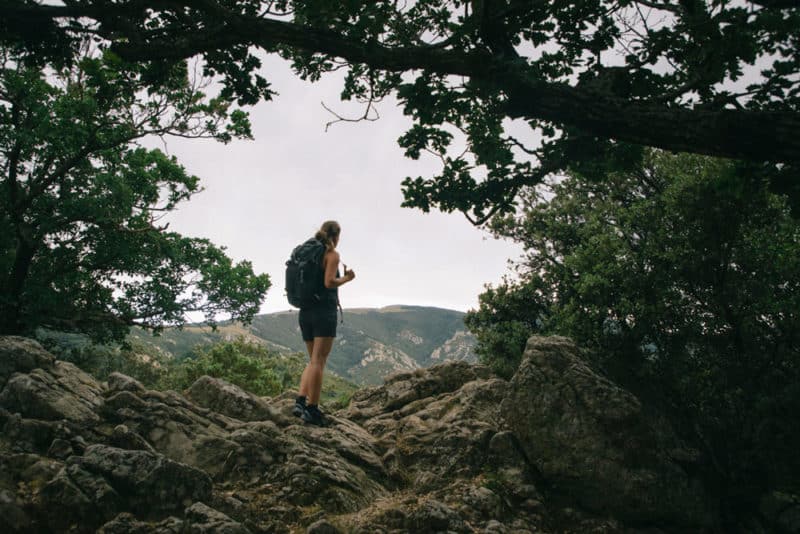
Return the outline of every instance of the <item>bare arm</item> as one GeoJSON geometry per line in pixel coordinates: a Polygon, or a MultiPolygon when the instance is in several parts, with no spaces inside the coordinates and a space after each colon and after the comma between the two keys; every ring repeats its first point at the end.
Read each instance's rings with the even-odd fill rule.
{"type": "Polygon", "coordinates": [[[326,288],[330,289],[338,287],[352,280],[356,276],[352,270],[345,269],[345,274],[341,277],[336,277],[340,256],[337,251],[329,251],[331,252],[326,252],[323,260],[324,266],[324,284],[326,288]]]}

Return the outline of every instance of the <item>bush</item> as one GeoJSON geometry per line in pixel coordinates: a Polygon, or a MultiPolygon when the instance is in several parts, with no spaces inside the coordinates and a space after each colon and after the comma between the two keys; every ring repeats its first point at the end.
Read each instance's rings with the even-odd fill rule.
{"type": "Polygon", "coordinates": [[[168,373],[168,358],[144,344],[132,341],[124,345],[105,345],[93,344],[83,336],[48,333],[39,337],[40,342],[59,359],[71,362],[100,381],[105,381],[111,373],[118,372],[134,378],[149,388],[158,388],[168,373]]]}
{"type": "Polygon", "coordinates": [[[284,375],[276,372],[272,360],[279,356],[261,345],[248,342],[240,338],[234,341],[226,341],[195,349],[194,353],[171,368],[169,374],[165,376],[162,385],[177,390],[186,389],[201,376],[206,375],[223,379],[259,396],[273,396],[279,394],[283,389],[284,375]]]}
{"type": "Polygon", "coordinates": [[[800,410],[800,228],[784,197],[771,193],[769,182],[755,166],[696,156],[664,154],[653,150],[638,169],[607,174],[600,182],[574,173],[526,195],[524,209],[517,215],[495,220],[491,227],[498,236],[515,239],[525,246],[527,256],[517,265],[522,280],[488,288],[481,297],[479,309],[469,313],[466,321],[478,339],[481,358],[506,377],[517,367],[525,338],[534,332],[569,336],[592,353],[597,363],[613,378],[672,416],[672,421],[706,451],[718,488],[746,488],[730,501],[755,499],[765,487],[796,487],[800,478],[800,462],[794,452],[800,447],[800,433],[795,416],[800,410]]]}
{"type": "MultiPolygon", "coordinates": [[[[288,390],[296,390],[299,385],[301,375],[308,361],[308,357],[301,353],[284,354],[272,351],[260,344],[247,341],[243,338],[232,341],[223,341],[194,347],[184,359],[176,360],[143,341],[131,339],[124,345],[94,345],[86,336],[40,331],[39,340],[60,359],[70,361],[99,380],[106,380],[111,373],[117,371],[137,379],[148,389],[170,389],[181,391],[188,388],[201,376],[207,375],[223,379],[259,396],[274,396],[288,390]]],[[[347,406],[352,394],[359,387],[326,370],[321,400],[330,410],[347,406]]]]}

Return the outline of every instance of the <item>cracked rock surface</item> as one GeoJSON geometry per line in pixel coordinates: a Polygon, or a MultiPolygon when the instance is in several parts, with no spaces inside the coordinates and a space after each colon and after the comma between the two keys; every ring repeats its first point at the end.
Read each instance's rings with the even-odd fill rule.
{"type": "MultiPolygon", "coordinates": [[[[360,389],[346,408],[330,415],[330,427],[310,427],[291,415],[293,397],[290,393],[262,399],[218,378],[202,377],[185,392],[148,390],[134,379],[115,372],[103,384],[69,363],[58,361],[32,340],[0,336],[0,532],[211,533],[300,532],[328,533],[475,532],[497,533],[568,532],[700,531],[714,526],[713,504],[683,466],[695,458],[664,422],[648,419],[636,398],[593,371],[568,339],[531,337],[519,371],[510,382],[494,377],[488,368],[459,361],[393,375],[382,386],[360,389]]],[[[793,495],[766,501],[764,508],[785,524],[792,524],[793,495]]]]}

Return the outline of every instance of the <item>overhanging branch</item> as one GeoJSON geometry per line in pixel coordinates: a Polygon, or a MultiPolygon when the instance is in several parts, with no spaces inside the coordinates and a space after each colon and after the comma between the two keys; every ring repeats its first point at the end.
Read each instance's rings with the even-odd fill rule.
{"type": "MultiPolygon", "coordinates": [[[[592,90],[548,81],[531,76],[525,63],[496,57],[478,50],[465,51],[429,46],[388,47],[378,42],[363,42],[334,31],[273,19],[244,17],[238,14],[230,17],[214,30],[186,33],[175,39],[148,39],[144,32],[128,36],[128,42],[116,41],[113,46],[122,55],[132,60],[183,59],[207,52],[244,44],[258,46],[268,50],[283,46],[366,64],[375,69],[399,72],[414,70],[469,77],[502,91],[508,98],[507,115],[512,118],[541,119],[576,128],[588,134],[671,150],[758,161],[800,161],[800,113],[795,111],[703,110],[673,107],[661,103],[635,101],[592,90]]],[[[24,6],[25,12],[51,17],[91,17],[103,23],[136,11],[145,6],[157,11],[166,5],[140,0],[116,7],[86,7],[24,6]]],[[[207,0],[191,4],[193,9],[210,9],[217,3],[207,0]]],[[[0,17],[6,16],[10,8],[23,11],[23,7],[3,5],[0,9],[0,17]]],[[[221,13],[216,9],[208,15],[218,21],[221,13]]],[[[762,3],[781,5],[780,0],[761,0],[762,3]]]]}

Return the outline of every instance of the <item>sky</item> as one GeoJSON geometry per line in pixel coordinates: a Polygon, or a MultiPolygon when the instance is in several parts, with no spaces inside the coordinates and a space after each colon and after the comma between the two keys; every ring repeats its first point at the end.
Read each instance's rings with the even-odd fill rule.
{"type": "Polygon", "coordinates": [[[380,307],[396,304],[432,306],[463,311],[476,307],[485,283],[497,283],[508,271],[508,259],[519,257],[522,248],[508,241],[499,240],[470,224],[462,214],[424,213],[419,209],[402,208],[401,181],[407,176],[432,176],[440,170],[440,162],[431,155],[416,161],[405,158],[396,141],[412,123],[392,99],[378,104],[378,122],[338,123],[325,130],[326,123],[334,119],[322,103],[345,117],[363,115],[364,106],[340,102],[341,83],[336,75],[312,84],[296,78],[283,60],[267,57],[262,72],[280,95],[249,109],[255,139],[234,141],[226,145],[208,140],[166,139],[146,143],[174,154],[189,172],[198,176],[204,189],[166,218],[170,229],[188,236],[206,238],[223,247],[235,261],[250,260],[256,273],[268,273],[273,283],[261,307],[262,314],[290,309],[284,293],[284,267],[293,247],[313,235],[324,220],[335,219],[341,224],[342,232],[338,248],[343,263],[356,272],[355,280],[339,289],[342,307],[380,307]]]}

